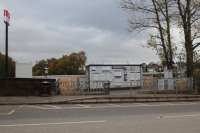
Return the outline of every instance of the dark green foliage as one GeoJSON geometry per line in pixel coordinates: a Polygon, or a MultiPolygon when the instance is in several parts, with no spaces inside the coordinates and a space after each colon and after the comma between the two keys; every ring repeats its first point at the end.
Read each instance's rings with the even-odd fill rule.
{"type": "MultiPolygon", "coordinates": [[[[5,54],[4,56],[1,52],[0,54],[0,78],[5,77],[5,54]]],[[[8,71],[9,69],[9,77],[15,77],[15,63],[12,58],[9,57],[8,62],[9,66],[8,71]]]]}
{"type": "Polygon", "coordinates": [[[86,57],[85,52],[82,51],[77,53],[72,53],[69,55],[65,55],[60,58],[56,59],[57,58],[46,59],[48,60],[42,60],[35,64],[33,68],[33,75],[35,76],[44,75],[44,69],[46,64],[48,64],[48,69],[49,73],[47,74],[52,75],[75,75],[82,74],[84,73],[84,69],[86,61],[86,57]]]}
{"type": "Polygon", "coordinates": [[[34,65],[33,70],[33,74],[34,76],[39,75],[44,75],[44,70],[46,63],[46,61],[44,60],[39,61],[37,64],[34,65]]]}

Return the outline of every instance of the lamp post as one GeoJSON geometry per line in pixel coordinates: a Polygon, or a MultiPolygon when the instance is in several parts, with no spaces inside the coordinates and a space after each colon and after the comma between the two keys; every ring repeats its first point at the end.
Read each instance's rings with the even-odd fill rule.
{"type": "Polygon", "coordinates": [[[8,10],[4,10],[4,16],[5,30],[5,77],[8,78],[9,77],[9,73],[8,66],[9,68],[8,63],[8,29],[10,18],[10,14],[8,10]]]}

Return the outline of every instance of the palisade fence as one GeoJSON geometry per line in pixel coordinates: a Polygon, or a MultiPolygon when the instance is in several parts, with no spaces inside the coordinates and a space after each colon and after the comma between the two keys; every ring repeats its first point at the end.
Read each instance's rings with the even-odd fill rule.
{"type": "Polygon", "coordinates": [[[195,71],[194,76],[194,88],[196,93],[200,93],[200,71],[195,71]]]}
{"type": "MultiPolygon", "coordinates": [[[[157,94],[161,93],[166,94],[191,94],[195,93],[200,92],[200,72],[198,75],[193,78],[171,78],[165,79],[160,77],[148,76],[144,76],[142,81],[138,80],[139,81],[123,82],[113,82],[111,83],[107,81],[95,81],[89,82],[85,79],[81,78],[59,79],[57,80],[59,85],[60,94],[63,95],[106,95],[111,94],[108,92],[112,92],[111,96],[112,95],[114,91],[111,90],[125,90],[127,95],[130,95],[138,93],[148,93],[157,94]]],[[[119,94],[115,93],[116,95],[120,95],[121,92],[119,94]]]]}
{"type": "MultiPolygon", "coordinates": [[[[89,82],[85,81],[84,83],[84,81],[80,82],[79,80],[75,81],[71,80],[58,80],[60,92],[61,95],[100,95],[107,94],[108,92],[106,88],[100,88],[92,89],[88,87],[89,82]]],[[[100,84],[102,83],[98,83],[98,85],[100,84]]]]}
{"type": "Polygon", "coordinates": [[[112,83],[108,81],[91,81],[89,82],[85,80],[79,80],[81,79],[76,80],[66,79],[68,80],[59,79],[58,82],[61,96],[62,95],[108,95],[111,89],[112,90],[121,90],[119,89],[127,90],[131,90],[130,94],[131,92],[132,94],[132,89],[133,91],[136,87],[137,88],[141,87],[142,82],[140,80],[128,82],[112,82],[112,83]]]}
{"type": "Polygon", "coordinates": [[[147,93],[155,93],[155,94],[159,93],[168,94],[168,93],[173,94],[187,94],[196,93],[197,91],[196,92],[200,79],[194,78],[163,78],[151,77],[151,80],[150,78],[146,79],[144,79],[144,84],[142,92],[147,93]]]}

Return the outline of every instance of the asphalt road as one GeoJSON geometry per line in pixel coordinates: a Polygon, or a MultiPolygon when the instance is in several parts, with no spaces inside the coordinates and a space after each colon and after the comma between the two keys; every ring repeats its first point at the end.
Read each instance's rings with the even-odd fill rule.
{"type": "Polygon", "coordinates": [[[34,105],[12,106],[0,106],[0,133],[170,133],[200,133],[200,102],[193,102],[189,103],[183,102],[181,103],[140,103],[114,104],[74,105],[34,105]]]}

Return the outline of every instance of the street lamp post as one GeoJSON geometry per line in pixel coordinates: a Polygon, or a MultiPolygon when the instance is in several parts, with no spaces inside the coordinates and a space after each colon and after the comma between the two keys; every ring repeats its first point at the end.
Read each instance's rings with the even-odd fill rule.
{"type": "Polygon", "coordinates": [[[8,67],[9,69],[8,60],[8,29],[10,18],[10,14],[8,10],[4,10],[4,16],[5,30],[6,28],[5,33],[5,77],[8,78],[9,76],[9,72],[8,67]]]}
{"type": "Polygon", "coordinates": [[[5,75],[7,79],[9,75],[8,66],[8,23],[6,23],[6,27],[5,36],[5,69],[6,75],[5,75]]]}

